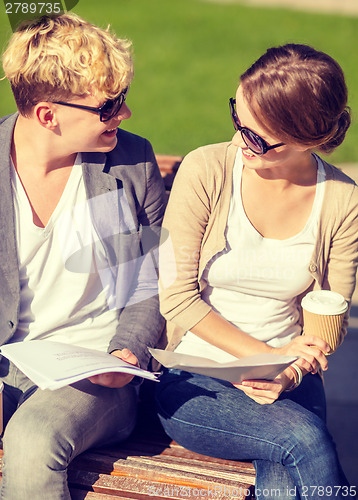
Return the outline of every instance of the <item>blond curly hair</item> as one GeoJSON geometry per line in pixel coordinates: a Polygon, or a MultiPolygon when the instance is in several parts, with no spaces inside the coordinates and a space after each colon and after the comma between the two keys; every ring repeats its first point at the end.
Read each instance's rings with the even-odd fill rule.
{"type": "Polygon", "coordinates": [[[19,112],[26,116],[30,115],[34,106],[41,101],[67,100],[72,97],[91,94],[101,99],[112,99],[131,84],[133,76],[133,66],[130,41],[118,38],[107,29],[102,29],[82,19],[74,13],[67,13],[56,16],[45,16],[22,24],[12,36],[3,55],[3,66],[5,77],[9,80],[19,112]]]}

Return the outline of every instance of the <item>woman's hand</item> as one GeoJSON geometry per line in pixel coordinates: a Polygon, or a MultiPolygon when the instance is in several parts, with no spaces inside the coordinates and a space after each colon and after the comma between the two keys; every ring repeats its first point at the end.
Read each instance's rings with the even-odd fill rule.
{"type": "Polygon", "coordinates": [[[325,371],[328,367],[328,362],[326,356],[330,351],[330,346],[323,340],[318,337],[306,335],[301,335],[296,337],[288,344],[282,347],[272,349],[275,354],[290,356],[294,355],[300,357],[295,363],[306,373],[310,372],[313,374],[317,373],[319,366],[325,371]]]}
{"type": "MultiPolygon", "coordinates": [[[[304,375],[310,372],[316,374],[320,366],[323,370],[327,370],[328,366],[328,362],[326,356],[330,351],[330,347],[326,342],[319,338],[314,336],[297,336],[288,344],[279,348],[273,348],[272,352],[276,354],[290,356],[297,356],[300,358],[294,362],[301,370],[304,375]]],[[[271,404],[276,401],[282,392],[293,385],[294,381],[291,370],[286,369],[272,381],[260,380],[247,380],[242,382],[242,384],[233,384],[248,396],[259,404],[271,404]]]]}
{"type": "Polygon", "coordinates": [[[260,404],[272,404],[277,400],[281,393],[295,382],[289,372],[284,371],[276,377],[273,381],[261,380],[246,380],[241,383],[243,384],[232,384],[236,387],[244,392],[249,397],[260,404]]]}
{"type": "MultiPolygon", "coordinates": [[[[89,377],[89,379],[92,383],[100,385],[111,388],[119,388],[123,387],[129,383],[134,377],[133,375],[122,373],[109,372],[89,377]]],[[[135,366],[138,366],[138,360],[134,354],[128,349],[127,349],[113,351],[111,354],[135,366]]]]}

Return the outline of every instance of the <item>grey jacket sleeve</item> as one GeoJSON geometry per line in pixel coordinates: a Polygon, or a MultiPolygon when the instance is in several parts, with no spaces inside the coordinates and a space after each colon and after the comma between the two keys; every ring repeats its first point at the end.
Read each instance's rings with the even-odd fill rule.
{"type": "MultiPolygon", "coordinates": [[[[142,368],[147,368],[150,358],[148,347],[153,347],[157,344],[164,327],[164,320],[159,311],[158,288],[158,255],[159,235],[164,211],[165,193],[163,182],[160,173],[151,145],[146,140],[145,145],[145,163],[143,167],[145,188],[142,198],[136,202],[136,211],[138,230],[135,234],[122,235],[122,249],[126,244],[125,239],[131,241],[129,250],[131,257],[126,259],[126,265],[120,267],[117,283],[121,283],[119,295],[125,287],[126,291],[125,305],[119,308],[119,320],[116,332],[110,343],[108,353],[118,349],[128,348],[136,355],[142,368]],[[128,276],[125,284],[123,276],[126,272],[128,276]]],[[[144,187],[140,186],[138,193],[144,187]]],[[[131,187],[135,192],[135,185],[131,187]]]]}

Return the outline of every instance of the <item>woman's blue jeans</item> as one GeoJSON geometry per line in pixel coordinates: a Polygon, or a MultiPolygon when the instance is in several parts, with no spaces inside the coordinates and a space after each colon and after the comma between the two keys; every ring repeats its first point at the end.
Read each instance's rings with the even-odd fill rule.
{"type": "Polygon", "coordinates": [[[291,499],[346,499],[353,496],[339,462],[335,446],[325,424],[325,398],[322,380],[319,375],[306,375],[301,385],[294,391],[284,394],[273,404],[261,405],[249,398],[245,393],[228,382],[179,370],[165,370],[160,381],[156,386],[156,398],[159,417],[168,435],[184,447],[198,453],[219,458],[235,460],[253,460],[256,470],[255,496],[259,499],[267,499],[278,498],[282,500],[291,499]]]}

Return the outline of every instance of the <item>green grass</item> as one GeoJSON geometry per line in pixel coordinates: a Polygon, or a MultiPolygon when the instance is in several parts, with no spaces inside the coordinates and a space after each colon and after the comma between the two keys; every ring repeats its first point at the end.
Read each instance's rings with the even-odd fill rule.
{"type": "MultiPolygon", "coordinates": [[[[233,131],[228,109],[228,98],[234,95],[240,74],[270,46],[293,42],[311,44],[316,48],[327,52],[339,61],[345,73],[350,93],[349,103],[353,111],[354,122],[344,143],[330,158],[335,162],[356,162],[358,158],[358,125],[356,118],[358,111],[358,19],[334,15],[303,13],[284,9],[249,7],[238,4],[207,3],[202,0],[105,0],[101,2],[93,0],[80,0],[74,11],[98,25],[105,26],[110,23],[114,31],[120,36],[130,38],[134,44],[136,75],[127,101],[133,112],[132,118],[124,124],[125,128],[150,139],[157,153],[185,154],[192,149],[204,144],[228,140],[232,137],[233,131]]],[[[11,112],[14,107],[7,82],[0,82],[0,110],[2,115],[11,112]]],[[[2,47],[10,32],[10,27],[5,14],[0,12],[0,44],[2,47]]]]}

